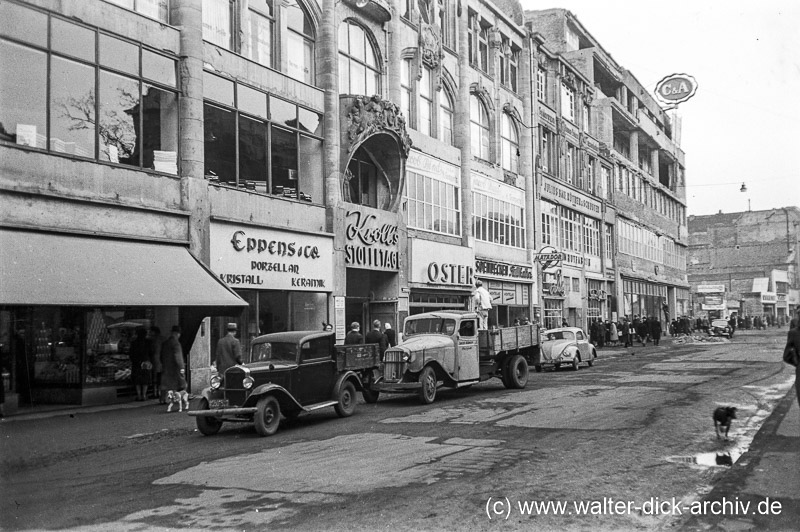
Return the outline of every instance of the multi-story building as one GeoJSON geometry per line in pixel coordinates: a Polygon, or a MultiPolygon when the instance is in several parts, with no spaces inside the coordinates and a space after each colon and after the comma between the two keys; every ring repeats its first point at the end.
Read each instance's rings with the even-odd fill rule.
{"type": "Polygon", "coordinates": [[[800,211],[796,206],[776,209],[699,216],[693,215],[688,218],[689,240],[687,267],[691,286],[692,308],[694,316],[725,317],[735,313],[742,318],[766,317],[770,322],[783,324],[800,304],[800,266],[797,249],[800,232],[800,211]]]}
{"type": "Polygon", "coordinates": [[[685,266],[686,231],[685,156],[676,141],[672,120],[630,72],[619,65],[572,13],[562,8],[525,12],[526,23],[533,34],[534,75],[538,124],[537,175],[541,200],[541,229],[538,242],[545,250],[562,252],[563,264],[548,264],[543,274],[545,320],[554,323],[565,318],[570,324],[584,326],[589,318],[617,319],[623,316],[653,316],[663,321],[687,313],[689,300],[685,266]]]}

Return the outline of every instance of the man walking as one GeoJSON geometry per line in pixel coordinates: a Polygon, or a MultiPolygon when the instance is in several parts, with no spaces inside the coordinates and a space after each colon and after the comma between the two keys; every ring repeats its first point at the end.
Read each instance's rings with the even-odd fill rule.
{"type": "Polygon", "coordinates": [[[240,342],[235,335],[237,331],[237,324],[233,322],[227,324],[227,333],[225,337],[219,340],[216,350],[215,362],[216,368],[218,373],[223,374],[229,368],[235,365],[242,364],[242,350],[240,342]]]}
{"type": "Polygon", "coordinates": [[[350,326],[350,330],[347,334],[344,341],[344,345],[355,345],[364,343],[364,338],[360,331],[360,324],[357,322],[352,322],[350,326]]]}
{"type": "Polygon", "coordinates": [[[489,311],[492,307],[492,298],[489,292],[483,286],[482,281],[476,279],[475,283],[476,289],[473,296],[473,306],[479,317],[479,329],[488,329],[488,319],[489,311]]]}
{"type": "Polygon", "coordinates": [[[381,322],[377,319],[372,322],[372,329],[367,334],[365,338],[365,343],[370,344],[379,344],[381,357],[388,347],[389,344],[387,335],[380,330],[381,322]]]}

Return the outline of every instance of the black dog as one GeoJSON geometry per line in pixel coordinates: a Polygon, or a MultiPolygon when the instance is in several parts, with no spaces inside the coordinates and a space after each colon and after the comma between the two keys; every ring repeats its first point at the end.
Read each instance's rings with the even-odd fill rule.
{"type": "Polygon", "coordinates": [[[713,414],[713,418],[715,427],[715,431],[718,439],[721,438],[721,432],[723,428],[725,439],[728,439],[728,434],[732,420],[736,418],[736,414],[737,408],[728,406],[729,407],[720,407],[716,408],[713,414]]]}

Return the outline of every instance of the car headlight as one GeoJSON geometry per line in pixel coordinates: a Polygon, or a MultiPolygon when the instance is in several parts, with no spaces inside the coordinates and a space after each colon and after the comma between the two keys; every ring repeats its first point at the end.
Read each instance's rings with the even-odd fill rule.
{"type": "Polygon", "coordinates": [[[568,358],[571,356],[569,352],[568,353],[568,348],[564,348],[559,356],[560,359],[568,358]]]}
{"type": "Polygon", "coordinates": [[[219,389],[222,383],[222,378],[220,375],[216,374],[211,377],[210,381],[210,385],[212,389],[219,389]]]}
{"type": "Polygon", "coordinates": [[[254,384],[254,380],[252,377],[248,376],[243,379],[242,384],[242,385],[244,389],[251,389],[254,384]]]}
{"type": "Polygon", "coordinates": [[[412,363],[415,361],[416,357],[414,353],[408,353],[404,355],[403,354],[402,360],[403,362],[408,363],[412,363]]]}

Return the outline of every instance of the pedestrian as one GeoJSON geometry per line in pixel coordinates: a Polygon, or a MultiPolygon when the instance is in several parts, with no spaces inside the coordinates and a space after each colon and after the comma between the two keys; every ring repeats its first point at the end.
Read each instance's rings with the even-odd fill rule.
{"type": "Polygon", "coordinates": [[[730,337],[732,337],[735,332],[737,328],[737,322],[736,315],[734,314],[730,316],[729,322],[728,322],[731,329],[730,337]]]}
{"type": "Polygon", "coordinates": [[[619,335],[618,330],[617,323],[612,321],[610,324],[610,340],[612,345],[617,346],[619,345],[619,335]]]}
{"type": "Polygon", "coordinates": [[[186,389],[187,385],[185,374],[185,366],[182,349],[179,339],[181,335],[181,330],[180,326],[176,325],[172,327],[170,336],[164,341],[161,347],[162,376],[161,381],[161,388],[165,393],[169,391],[178,391],[186,389]]]}
{"type": "Polygon", "coordinates": [[[622,326],[621,325],[622,337],[623,343],[625,348],[632,346],[631,335],[631,328],[629,323],[627,317],[623,317],[622,326]]]}
{"type": "Polygon", "coordinates": [[[357,322],[352,322],[350,326],[350,330],[347,334],[344,341],[344,345],[355,345],[364,343],[364,338],[360,331],[360,324],[357,322]]]}
{"type": "Polygon", "coordinates": [[[490,293],[483,286],[482,280],[475,280],[475,290],[473,294],[473,307],[479,318],[479,329],[488,329],[488,319],[489,311],[492,307],[492,298],[490,293]]]}
{"type": "Polygon", "coordinates": [[[606,339],[606,332],[605,327],[603,323],[599,318],[595,322],[596,331],[597,339],[597,348],[604,348],[606,339]]]}
{"type": "Polygon", "coordinates": [[[397,338],[396,331],[392,327],[390,323],[386,322],[384,325],[384,332],[387,336],[388,342],[389,347],[394,347],[397,343],[397,338]]]}
{"type": "Polygon", "coordinates": [[[637,316],[635,319],[636,326],[635,324],[636,333],[638,340],[643,347],[646,346],[648,331],[647,317],[643,316],[641,319],[637,316]]]}
{"type": "Polygon", "coordinates": [[[564,327],[569,327],[569,324],[566,318],[562,319],[562,323],[561,326],[564,327]]]}
{"type": "Polygon", "coordinates": [[[649,332],[654,344],[658,347],[662,333],[662,327],[661,323],[659,319],[655,317],[651,317],[650,322],[649,332]]]}
{"type": "Polygon", "coordinates": [[[788,332],[786,345],[784,351],[784,360],[791,365],[795,366],[795,385],[798,404],[800,406],[800,310],[796,310],[796,317],[792,321],[793,326],[788,332]],[[794,351],[793,357],[790,357],[790,350],[794,351]]]}
{"type": "Polygon", "coordinates": [[[147,331],[144,327],[140,327],[135,330],[135,335],[128,352],[131,363],[131,378],[136,390],[136,401],[145,401],[147,397],[148,388],[152,378],[153,360],[153,352],[152,345],[147,338],[147,331]]]}
{"type": "Polygon", "coordinates": [[[154,394],[161,404],[166,404],[166,397],[161,393],[160,384],[162,371],[161,356],[161,346],[164,340],[161,336],[160,328],[152,324],[148,330],[147,339],[149,343],[153,359],[152,381],[154,394]]]}
{"type": "Polygon", "coordinates": [[[372,322],[372,329],[367,334],[365,338],[365,343],[370,344],[379,344],[379,351],[382,360],[383,353],[385,352],[389,345],[387,334],[381,331],[381,322],[376,319],[372,322]]]}
{"type": "Polygon", "coordinates": [[[236,365],[242,364],[242,350],[240,341],[236,338],[237,326],[236,322],[229,322],[226,328],[227,332],[226,336],[219,340],[217,344],[215,356],[215,363],[216,369],[219,374],[224,374],[227,369],[236,365]]]}
{"type": "Polygon", "coordinates": [[[323,326],[323,331],[329,332],[327,331],[333,331],[333,325],[330,323],[323,322],[322,324],[323,326]]]}

